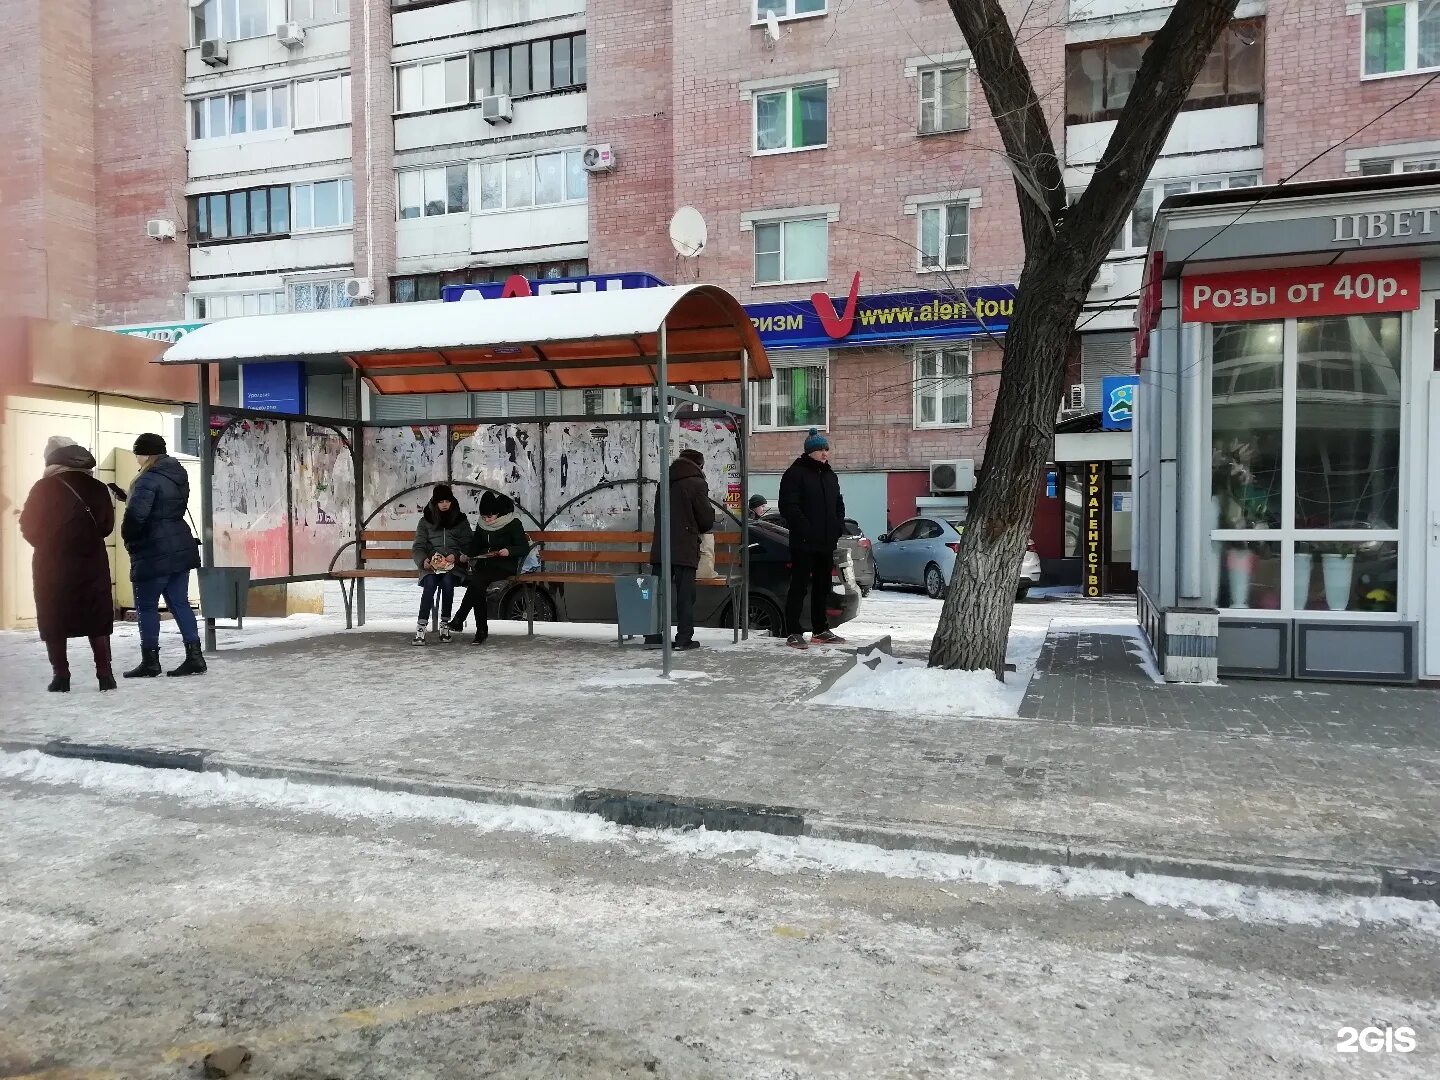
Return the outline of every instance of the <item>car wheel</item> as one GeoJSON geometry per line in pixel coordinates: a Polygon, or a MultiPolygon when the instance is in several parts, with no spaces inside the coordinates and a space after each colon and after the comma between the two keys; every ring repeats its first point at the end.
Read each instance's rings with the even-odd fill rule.
{"type": "Polygon", "coordinates": [[[926,593],[932,599],[943,599],[946,584],[943,574],[936,564],[932,563],[927,566],[924,577],[926,593]]]}
{"type": "Polygon", "coordinates": [[[526,621],[526,593],[530,593],[533,618],[535,622],[549,622],[556,621],[556,608],[553,600],[545,591],[534,586],[522,586],[511,591],[505,598],[502,604],[500,617],[507,620],[526,621]]]}
{"type": "Polygon", "coordinates": [[[753,634],[768,634],[778,637],[784,637],[784,622],[783,615],[777,604],[762,596],[751,596],[749,600],[749,628],[753,634]]]}

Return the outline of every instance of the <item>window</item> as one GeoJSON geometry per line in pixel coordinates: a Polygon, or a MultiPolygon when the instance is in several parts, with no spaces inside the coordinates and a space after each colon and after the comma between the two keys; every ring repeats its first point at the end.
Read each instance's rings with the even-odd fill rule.
{"type": "Polygon", "coordinates": [[[968,127],[968,65],[923,69],[919,73],[919,133],[930,134],[963,130],[968,127]]]}
{"type": "Polygon", "coordinates": [[[1440,0],[1407,0],[1400,2],[1367,6],[1363,13],[1363,75],[1370,76],[1414,72],[1440,67],[1440,0]]]}
{"type": "Polygon", "coordinates": [[[825,281],[828,277],[828,221],[822,217],[755,223],[753,228],[755,249],[755,284],[770,284],[825,281]]]}
{"type": "Polygon", "coordinates": [[[1142,251],[1148,248],[1156,209],[1165,198],[1186,193],[1257,186],[1259,178],[1256,173],[1240,173],[1227,176],[1190,180],[1171,180],[1149,186],[1142,190],[1127,222],[1122,228],[1112,247],[1112,253],[1142,251]]]}
{"type": "Polygon", "coordinates": [[[535,280],[584,276],[588,273],[588,263],[584,260],[515,266],[479,268],[428,274],[398,276],[391,278],[391,301],[397,303],[440,300],[444,286],[503,281],[516,275],[535,280]]]}
{"type": "Polygon", "coordinates": [[[567,150],[485,162],[480,165],[480,211],[495,211],[582,201],[588,196],[581,150],[567,150]]]}
{"type": "MultiPolygon", "coordinates": [[[[1071,124],[1117,120],[1129,97],[1150,38],[1091,43],[1066,49],[1066,121],[1071,124]]],[[[1184,110],[1260,103],[1264,95],[1264,20],[1235,21],[1220,35],[1183,106],[1184,110]]]]}
{"type": "Polygon", "coordinates": [[[290,231],[290,186],[281,185],[228,192],[191,196],[187,199],[189,211],[189,235],[191,245],[213,242],[288,235],[290,231]]]}
{"type": "Polygon", "coordinates": [[[464,163],[425,169],[407,169],[398,171],[398,217],[407,219],[465,213],[469,212],[469,166],[464,163]]]}
{"type": "Polygon", "coordinates": [[[352,183],[350,179],[294,184],[294,228],[296,232],[344,227],[352,225],[353,209],[352,183]]]}
{"type": "Polygon", "coordinates": [[[762,23],[768,14],[773,13],[780,19],[785,19],[824,14],[826,10],[827,0],[755,0],[755,23],[762,23]]]}
{"type": "Polygon", "coordinates": [[[824,147],[828,139],[828,84],[817,83],[766,93],[755,93],[754,98],[754,152],[769,153],[824,147]]]}
{"type": "Polygon", "coordinates": [[[190,317],[196,320],[216,319],[265,314],[272,314],[285,311],[285,293],[281,290],[265,290],[261,291],[216,293],[190,296],[190,317]]]}
{"type": "Polygon", "coordinates": [[[775,364],[771,380],[757,382],[754,392],[754,412],[756,429],[772,430],[824,428],[827,422],[827,379],[828,357],[815,362],[775,364]]]}
{"type": "Polygon", "coordinates": [[[348,15],[349,0],[289,0],[290,20],[306,22],[334,19],[348,15]]]}
{"type": "Polygon", "coordinates": [[[395,70],[397,111],[402,113],[429,110],[467,104],[470,100],[469,67],[467,58],[462,56],[397,66],[395,70]]]}
{"type": "Polygon", "coordinates": [[[948,270],[965,268],[969,261],[969,204],[962,202],[918,207],[920,270],[948,270]]]}
{"type": "Polygon", "coordinates": [[[351,306],[344,289],[344,279],[322,280],[290,283],[289,288],[291,310],[299,312],[347,308],[351,306]]]}
{"type": "Polygon", "coordinates": [[[1360,161],[1360,175],[1386,175],[1396,173],[1407,173],[1440,171],[1440,154],[1435,156],[1369,159],[1360,161]]]}
{"type": "Polygon", "coordinates": [[[1212,554],[1208,578],[1221,607],[1347,612],[1396,611],[1402,430],[1402,318],[1396,315],[1377,314],[1215,325],[1211,330],[1212,554]]]}
{"type": "Polygon", "coordinates": [[[347,74],[311,80],[295,82],[295,127],[299,129],[342,125],[351,123],[351,76],[347,74]]]}
{"type": "Polygon", "coordinates": [[[269,0],[203,0],[197,5],[192,5],[192,28],[194,44],[198,45],[202,40],[219,39],[231,41],[268,36],[273,32],[269,17],[269,0]]]}
{"type": "Polygon", "coordinates": [[[889,535],[891,542],[900,542],[915,539],[922,523],[919,519],[913,519],[903,523],[895,528],[889,535]]]}
{"type": "Polygon", "coordinates": [[[503,94],[517,98],[583,87],[587,81],[586,39],[584,33],[565,36],[477,51],[473,55],[475,98],[503,94]]]}
{"type": "Polygon", "coordinates": [[[290,128],[288,85],[248,89],[226,94],[190,100],[190,138],[195,141],[224,138],[235,135],[290,128]]]}
{"type": "Polygon", "coordinates": [[[914,359],[915,398],[914,423],[917,428],[968,426],[971,422],[970,394],[971,352],[968,344],[939,348],[916,348],[914,359]]]}

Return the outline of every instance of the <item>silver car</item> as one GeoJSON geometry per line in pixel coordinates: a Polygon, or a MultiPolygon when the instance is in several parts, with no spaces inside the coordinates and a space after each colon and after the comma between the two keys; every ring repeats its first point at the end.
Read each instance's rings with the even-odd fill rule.
{"type": "MultiPolygon", "coordinates": [[[[937,518],[917,517],[904,522],[889,533],[881,535],[873,548],[876,588],[891,585],[923,586],[933,600],[943,597],[952,572],[963,524],[937,518]]],[[[1041,562],[1031,540],[1027,545],[1017,585],[1017,599],[1024,599],[1032,586],[1040,584],[1041,562]]]]}

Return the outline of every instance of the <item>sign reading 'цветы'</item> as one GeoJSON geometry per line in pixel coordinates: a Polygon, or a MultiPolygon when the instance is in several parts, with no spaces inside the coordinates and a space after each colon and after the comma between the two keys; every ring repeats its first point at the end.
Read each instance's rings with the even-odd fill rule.
{"type": "Polygon", "coordinates": [[[1182,277],[1182,320],[1188,322],[1250,321],[1294,317],[1337,316],[1418,309],[1420,302],[1420,269],[1418,260],[1351,264],[1338,264],[1182,277]]]}

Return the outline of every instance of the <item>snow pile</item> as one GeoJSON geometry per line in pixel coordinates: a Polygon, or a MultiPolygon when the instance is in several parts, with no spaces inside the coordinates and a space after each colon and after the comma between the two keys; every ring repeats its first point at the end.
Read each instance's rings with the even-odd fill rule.
{"type": "Polygon", "coordinates": [[[814,704],[872,709],[915,715],[994,717],[1017,716],[1044,640],[1044,629],[1016,627],[1010,637],[1010,660],[1016,667],[1001,683],[990,671],[953,671],[929,668],[924,661],[878,654],[879,664],[861,663],[846,673],[826,692],[813,699],[814,704]]]}
{"type": "Polygon", "coordinates": [[[755,870],[772,873],[862,873],[928,881],[1028,887],[1074,898],[1134,900],[1152,907],[1173,908],[1196,918],[1223,918],[1275,924],[1386,924],[1440,935],[1440,907],[1393,897],[1331,897],[1284,890],[1117,871],[1037,865],[914,850],[890,850],[858,843],[746,832],[642,830],[615,825],[598,816],[482,803],[348,786],[325,786],[213,773],[192,773],[50,757],[35,751],[0,753],[0,778],[52,786],[77,786],[109,797],[167,796],[213,806],[242,804],[272,811],[319,813],[342,819],[368,819],[383,823],[421,820],[491,832],[519,832],[587,843],[613,844],[640,858],[742,859],[755,870]]]}

